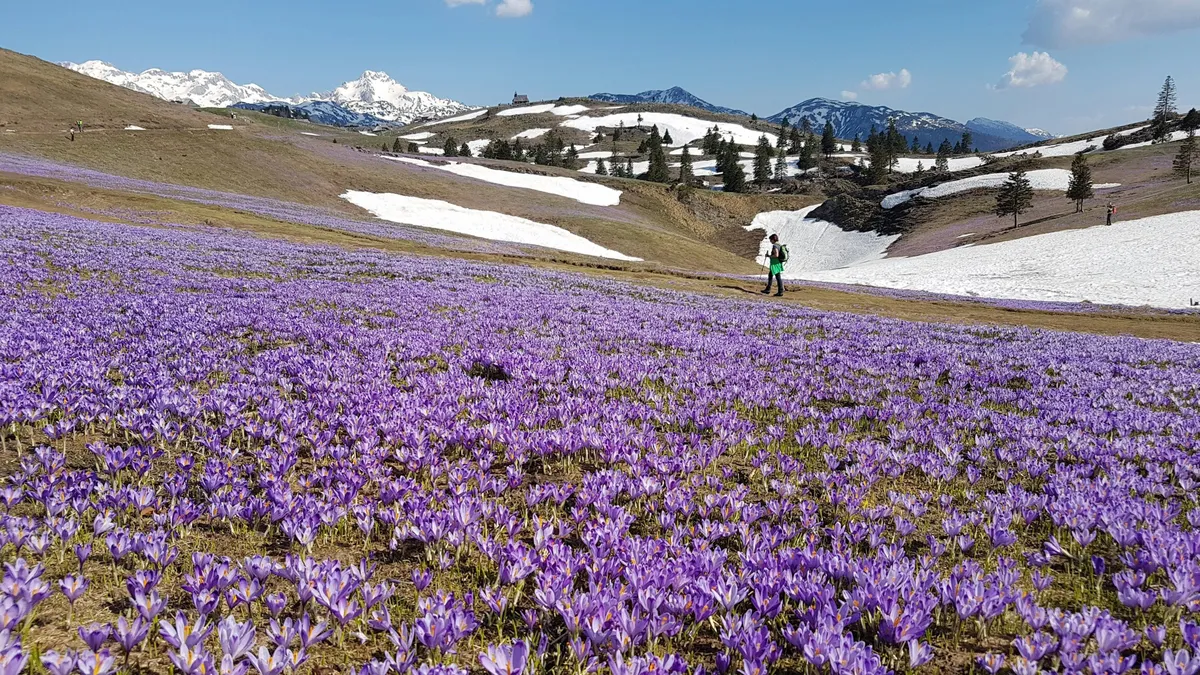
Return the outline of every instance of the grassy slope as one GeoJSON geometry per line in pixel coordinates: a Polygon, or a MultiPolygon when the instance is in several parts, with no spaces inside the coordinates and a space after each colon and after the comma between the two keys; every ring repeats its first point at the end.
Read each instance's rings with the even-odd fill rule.
{"type": "Polygon", "coordinates": [[[395,135],[371,137],[352,132],[238,110],[237,119],[190,109],[111,85],[33,58],[0,51],[0,78],[9,94],[0,110],[13,133],[0,133],[0,150],[34,155],[125,176],[282,199],[318,206],[361,217],[367,215],[338,197],[348,189],[388,192],[449,201],[466,207],[498,211],[557,225],[611,248],[669,267],[737,273],[753,272],[757,267],[749,258],[753,250],[740,226],[750,222],[730,216],[760,210],[746,208],[744,202],[761,200],[765,208],[800,208],[811,201],[801,197],[753,197],[703,198],[703,210],[684,207],[666,187],[616,179],[589,178],[575,173],[520,165],[520,169],[605,182],[625,191],[621,206],[601,209],[543,193],[507,188],[383,160],[354,150],[355,144],[373,151],[395,135]],[[88,131],[72,141],[62,132],[73,120],[82,118],[88,131]],[[209,123],[232,123],[234,131],[208,130],[209,123]],[[125,132],[126,124],[145,126],[149,131],[125,132]]]}

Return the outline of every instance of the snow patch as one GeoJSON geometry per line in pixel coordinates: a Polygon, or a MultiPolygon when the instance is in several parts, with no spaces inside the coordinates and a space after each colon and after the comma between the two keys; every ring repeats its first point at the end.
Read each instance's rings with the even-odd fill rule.
{"type": "MultiPolygon", "coordinates": [[[[630,112],[598,116],[590,116],[566,121],[560,126],[578,129],[594,133],[599,127],[612,128],[618,127],[623,123],[625,127],[637,127],[640,114],[642,127],[647,129],[656,124],[662,134],[669,132],[674,143],[680,145],[691,143],[702,138],[708,130],[716,126],[725,138],[732,136],[735,142],[742,145],[755,145],[762,133],[737,124],[717,123],[672,113],[645,113],[630,112]]],[[[765,134],[773,146],[777,139],[775,134],[765,134]]]]}
{"type": "Polygon", "coordinates": [[[497,116],[505,117],[534,114],[543,114],[547,113],[559,116],[564,116],[577,115],[590,109],[589,107],[582,105],[571,105],[561,106],[551,103],[549,104],[541,104],[503,110],[497,113],[497,116]]]}
{"type": "MultiPolygon", "coordinates": [[[[928,199],[934,199],[972,190],[986,188],[998,188],[1006,182],[1010,174],[1004,173],[983,175],[949,182],[934,186],[899,192],[886,197],[881,204],[884,209],[892,209],[918,196],[928,199]]],[[[1064,169],[1043,169],[1027,172],[1027,176],[1034,190],[1047,190],[1064,191],[1068,188],[1071,172],[1064,169]]],[[[1094,189],[1107,189],[1117,187],[1121,184],[1096,184],[1094,189]]]]}
{"type": "Polygon", "coordinates": [[[550,131],[550,129],[536,128],[532,128],[521,132],[513,136],[512,140],[524,139],[526,140],[538,138],[544,135],[550,131]]]}
{"type": "Polygon", "coordinates": [[[454,232],[487,239],[532,245],[598,257],[628,261],[641,260],[603,247],[562,228],[500,213],[466,208],[443,201],[404,196],[390,193],[374,193],[348,190],[341,197],[381,219],[397,223],[454,232]]]}
{"type": "Polygon", "coordinates": [[[957,248],[909,258],[896,258],[869,262],[844,269],[797,274],[797,278],[959,295],[1024,300],[1155,306],[1166,308],[1186,308],[1190,298],[1200,297],[1200,242],[1195,233],[1200,230],[1200,211],[1188,211],[1078,230],[1067,230],[996,243],[957,248]]]}
{"type": "Polygon", "coordinates": [[[373,137],[378,135],[375,133],[363,130],[359,130],[358,133],[367,136],[371,136],[373,137]]]}
{"type": "Polygon", "coordinates": [[[415,141],[426,140],[436,135],[436,132],[419,132],[400,136],[401,139],[415,141]]]}
{"type": "Polygon", "coordinates": [[[769,236],[776,233],[781,242],[787,245],[790,255],[785,267],[785,276],[842,268],[882,258],[888,248],[900,235],[882,236],[872,232],[845,231],[833,223],[806,217],[820,205],[816,205],[797,211],[772,211],[758,214],[745,230],[765,230],[757,261],[765,265],[770,247],[769,236]]]}
{"type": "Polygon", "coordinates": [[[302,136],[303,135],[315,137],[319,137],[321,135],[316,133],[308,132],[300,132],[302,136]]]}
{"type": "Polygon", "coordinates": [[[386,157],[395,161],[436,169],[502,186],[527,189],[568,198],[584,204],[599,206],[617,206],[620,202],[621,191],[599,184],[580,181],[570,178],[521,173],[494,169],[476,164],[450,162],[446,164],[434,164],[418,159],[386,157]]]}
{"type": "Polygon", "coordinates": [[[438,147],[427,147],[423,146],[418,148],[419,154],[436,155],[440,156],[444,155],[444,148],[438,147]]]}
{"type": "Polygon", "coordinates": [[[229,125],[219,124],[208,124],[207,127],[211,130],[233,130],[233,126],[229,125]]]}
{"type": "Polygon", "coordinates": [[[432,121],[419,126],[419,128],[449,123],[468,121],[476,119],[483,116],[488,112],[486,108],[469,113],[453,117],[432,121]]]}
{"type": "Polygon", "coordinates": [[[142,127],[134,125],[130,125],[126,127],[125,126],[124,130],[129,131],[145,131],[146,129],[142,127]]]}

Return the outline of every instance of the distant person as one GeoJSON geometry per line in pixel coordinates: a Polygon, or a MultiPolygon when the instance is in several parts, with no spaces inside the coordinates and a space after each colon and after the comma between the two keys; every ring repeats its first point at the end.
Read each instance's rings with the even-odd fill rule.
{"type": "Polygon", "coordinates": [[[781,297],[784,292],[782,277],[782,272],[784,267],[784,263],[788,261],[788,251],[786,245],[779,243],[779,236],[773,233],[769,238],[771,245],[768,255],[770,266],[769,265],[768,282],[766,287],[761,294],[770,294],[772,283],[776,283],[777,287],[776,297],[781,297]]]}
{"type": "Polygon", "coordinates": [[[77,121],[77,124],[78,130],[81,134],[83,130],[83,123],[80,119],[80,121],[77,121]]]}
{"type": "Polygon", "coordinates": [[[1107,226],[1111,226],[1113,223],[1114,217],[1117,212],[1117,209],[1115,205],[1110,202],[1107,206],[1107,220],[1106,222],[1107,226]]]}

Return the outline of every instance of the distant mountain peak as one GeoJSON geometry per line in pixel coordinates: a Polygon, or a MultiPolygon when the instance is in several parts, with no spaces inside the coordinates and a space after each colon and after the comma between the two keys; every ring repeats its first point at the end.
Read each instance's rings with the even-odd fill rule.
{"type": "MultiPolygon", "coordinates": [[[[197,69],[186,72],[170,72],[155,68],[137,74],[123,71],[107,62],[92,60],[79,64],[66,62],[59,65],[89,76],[168,100],[191,101],[203,107],[229,107],[239,103],[259,104],[277,102],[297,105],[315,101],[330,101],[353,113],[365,117],[345,116],[349,119],[374,118],[406,124],[418,119],[430,119],[449,116],[470,110],[470,106],[455,101],[439,98],[429,93],[411,91],[382,71],[365,70],[358,80],[348,81],[332,92],[304,97],[276,97],[256,84],[238,85],[221,74],[197,69]]],[[[326,119],[337,119],[344,116],[331,112],[326,119]]]]}
{"type": "Polygon", "coordinates": [[[675,86],[664,90],[650,90],[635,94],[622,94],[600,93],[589,96],[590,99],[607,102],[627,104],[648,103],[658,103],[682,105],[717,113],[744,116],[749,114],[743,111],[714,105],[696,96],[682,87],[675,86]]]}

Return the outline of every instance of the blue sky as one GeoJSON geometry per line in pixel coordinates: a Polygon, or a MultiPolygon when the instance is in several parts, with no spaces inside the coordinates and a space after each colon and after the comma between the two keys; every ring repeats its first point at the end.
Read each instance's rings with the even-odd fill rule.
{"type": "Polygon", "coordinates": [[[1182,107],[1200,103],[1200,45],[1200,0],[851,0],[839,3],[788,0],[360,0],[350,4],[304,0],[209,3],[165,3],[160,0],[65,1],[48,4],[12,3],[0,24],[0,46],[54,61],[101,59],[128,71],[214,69],[243,84],[253,82],[280,96],[330,89],[368,69],[383,70],[409,87],[474,104],[496,104],[518,90],[535,100],[603,91],[629,93],[679,85],[714,103],[769,115],[809,97],[856,97],[860,102],[934,113],[961,120],[983,116],[1068,134],[1145,118],[1165,75],[1176,77],[1182,107]]]}

